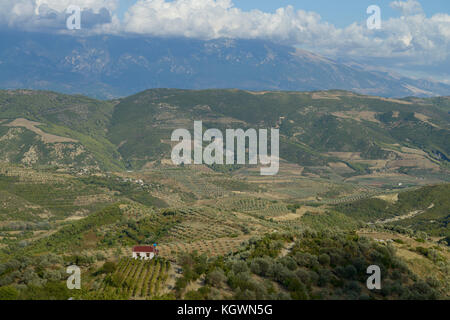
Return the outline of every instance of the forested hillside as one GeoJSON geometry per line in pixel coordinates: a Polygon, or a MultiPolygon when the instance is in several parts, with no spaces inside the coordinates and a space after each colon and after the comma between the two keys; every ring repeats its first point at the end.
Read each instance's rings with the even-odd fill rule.
{"type": "Polygon", "coordinates": [[[450,152],[449,146],[450,134],[450,104],[448,98],[419,99],[413,98],[398,100],[364,96],[342,91],[312,92],[252,92],[233,90],[211,90],[195,91],[168,89],[153,89],[116,101],[99,101],[79,96],[69,96],[49,92],[27,91],[0,91],[0,133],[3,137],[0,142],[3,160],[30,166],[50,166],[58,168],[101,170],[139,169],[151,162],[170,158],[170,137],[173,130],[180,128],[192,129],[194,120],[202,120],[205,128],[280,128],[281,138],[280,154],[282,159],[306,167],[321,166],[343,177],[348,177],[376,172],[398,172],[423,177],[440,177],[447,180],[450,152]],[[435,175],[441,171],[445,175],[435,175]]]}

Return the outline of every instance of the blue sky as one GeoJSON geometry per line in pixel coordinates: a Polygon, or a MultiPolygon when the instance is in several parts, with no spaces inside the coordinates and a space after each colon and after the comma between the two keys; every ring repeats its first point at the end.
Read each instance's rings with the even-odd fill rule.
{"type": "MultiPolygon", "coordinates": [[[[387,19],[391,17],[399,17],[399,12],[393,9],[388,5],[394,0],[233,0],[234,5],[243,10],[248,11],[254,9],[258,9],[265,12],[272,12],[281,7],[285,7],[291,4],[294,8],[309,11],[313,11],[321,15],[323,20],[333,24],[338,27],[344,27],[356,21],[360,22],[367,19],[366,9],[370,5],[378,5],[382,11],[382,18],[387,19]]],[[[431,16],[437,13],[450,13],[450,0],[419,0],[427,16],[431,16]]],[[[124,13],[129,7],[137,2],[137,0],[120,0],[118,14],[121,18],[124,13]]]]}

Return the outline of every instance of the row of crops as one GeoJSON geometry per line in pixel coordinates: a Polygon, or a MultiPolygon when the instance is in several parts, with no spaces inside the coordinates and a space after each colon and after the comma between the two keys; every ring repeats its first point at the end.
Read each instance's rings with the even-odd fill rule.
{"type": "Polygon", "coordinates": [[[289,211],[284,203],[277,202],[255,198],[242,198],[238,199],[224,199],[218,202],[217,207],[223,210],[229,210],[248,213],[257,213],[261,215],[268,216],[276,216],[284,214],[289,211]]]}
{"type": "Polygon", "coordinates": [[[150,298],[159,295],[164,288],[168,278],[171,266],[170,262],[163,259],[157,258],[148,261],[129,258],[124,258],[119,261],[117,268],[113,274],[105,278],[103,289],[101,290],[108,291],[112,289],[119,293],[124,293],[128,296],[134,298],[150,298]]]}
{"type": "Polygon", "coordinates": [[[191,242],[199,240],[208,240],[231,237],[236,237],[242,234],[242,221],[240,221],[232,214],[228,212],[222,212],[209,208],[202,208],[193,207],[189,208],[183,208],[177,209],[177,213],[184,220],[172,227],[168,233],[168,235],[164,240],[167,242],[175,242],[180,241],[187,242],[191,242]]]}
{"type": "Polygon", "coordinates": [[[223,256],[229,253],[238,251],[246,240],[250,238],[249,236],[244,236],[234,239],[226,239],[204,240],[198,241],[191,243],[179,242],[175,242],[162,245],[160,249],[160,255],[168,259],[175,261],[180,254],[185,253],[190,253],[195,251],[201,254],[205,254],[211,257],[219,256],[223,256]]]}
{"type": "Polygon", "coordinates": [[[193,193],[202,198],[211,199],[223,197],[230,194],[230,191],[225,190],[224,188],[216,184],[211,183],[207,182],[206,178],[201,176],[198,172],[189,172],[187,169],[182,171],[173,171],[169,172],[170,177],[178,181],[185,187],[193,193]]]}
{"type": "Polygon", "coordinates": [[[375,190],[363,190],[362,192],[357,194],[353,194],[348,196],[336,199],[333,199],[322,201],[323,203],[328,204],[334,205],[343,203],[352,202],[369,198],[384,194],[384,192],[383,191],[375,190]]]}

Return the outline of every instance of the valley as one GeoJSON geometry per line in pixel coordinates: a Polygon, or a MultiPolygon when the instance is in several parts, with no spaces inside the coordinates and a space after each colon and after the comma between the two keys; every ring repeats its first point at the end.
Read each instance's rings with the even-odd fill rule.
{"type": "Polygon", "coordinates": [[[253,92],[234,90],[200,90],[152,89],[123,99],[101,100],[42,91],[21,90],[0,92],[0,298],[39,299],[137,299],[449,299],[449,216],[450,98],[421,98],[387,99],[340,91],[306,92],[253,92]],[[280,167],[277,176],[261,176],[257,165],[174,165],[170,159],[171,148],[170,135],[175,128],[190,128],[196,120],[202,120],[205,128],[278,128],[280,132],[280,167]],[[366,267],[372,264],[380,265],[383,273],[383,290],[374,293],[365,287],[366,267]],[[66,267],[74,263],[82,269],[82,290],[70,291],[65,288],[66,267]],[[155,244],[160,252],[157,259],[144,261],[130,259],[132,246],[155,244]]]}

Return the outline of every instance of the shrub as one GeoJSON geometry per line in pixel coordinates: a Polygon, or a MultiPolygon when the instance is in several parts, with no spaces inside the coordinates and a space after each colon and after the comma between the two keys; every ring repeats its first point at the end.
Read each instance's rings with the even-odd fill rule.
{"type": "Polygon", "coordinates": [[[287,256],[280,258],[278,261],[281,263],[290,270],[294,271],[297,267],[297,264],[295,260],[291,257],[290,256],[287,256]]]}
{"type": "Polygon", "coordinates": [[[227,279],[222,269],[216,269],[211,272],[207,274],[205,279],[206,283],[218,288],[222,287],[221,286],[226,280],[227,279]]]}
{"type": "Polygon", "coordinates": [[[115,263],[113,262],[106,262],[103,264],[102,271],[105,273],[113,273],[116,269],[117,267],[115,263]]]}
{"type": "Polygon", "coordinates": [[[257,258],[253,259],[250,265],[250,268],[252,272],[258,275],[265,276],[268,274],[270,267],[271,269],[272,261],[268,258],[257,258]]]}
{"type": "Polygon", "coordinates": [[[304,267],[312,268],[316,268],[319,266],[319,262],[318,261],[317,256],[312,255],[308,253],[305,253],[297,252],[294,257],[295,260],[299,266],[304,267]]]}
{"type": "Polygon", "coordinates": [[[321,265],[327,266],[329,265],[331,260],[329,255],[325,253],[319,256],[318,260],[321,265]]]}
{"type": "Polygon", "coordinates": [[[248,272],[248,270],[249,270],[246,262],[244,261],[236,261],[232,263],[232,267],[231,268],[233,272],[237,274],[238,273],[248,272]]]}

